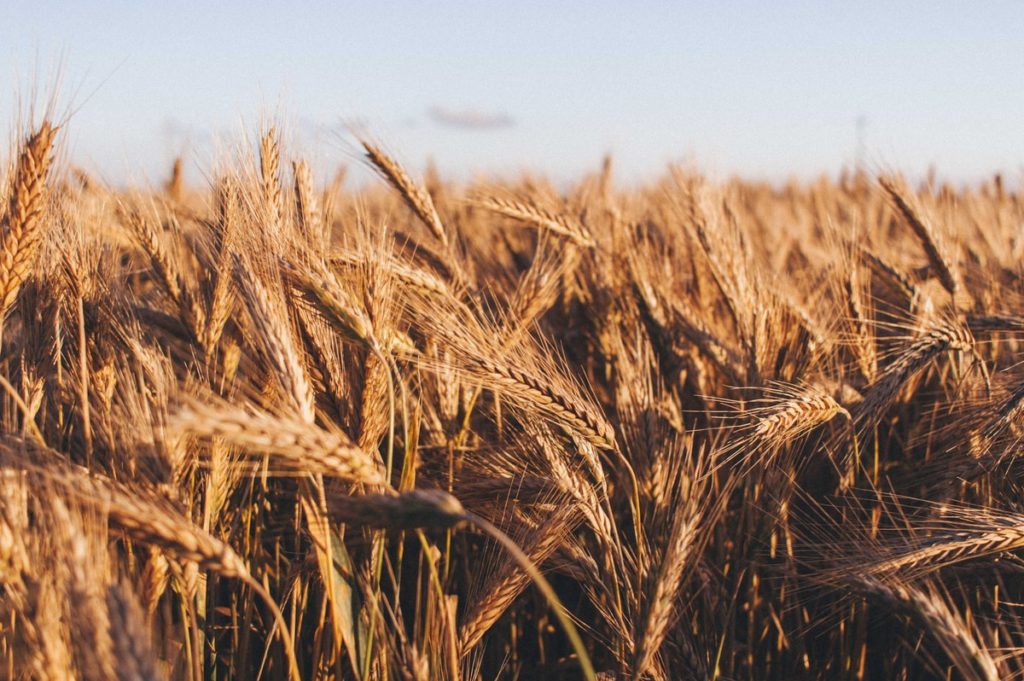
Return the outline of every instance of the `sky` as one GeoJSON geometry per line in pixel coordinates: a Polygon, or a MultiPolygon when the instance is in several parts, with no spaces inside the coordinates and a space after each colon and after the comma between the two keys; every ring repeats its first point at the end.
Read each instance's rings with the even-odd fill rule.
{"type": "Polygon", "coordinates": [[[1019,179],[1024,166],[1024,6],[1021,2],[834,2],[827,1],[607,2],[468,1],[280,2],[224,0],[4,0],[0,32],[0,118],[14,136],[32,101],[45,101],[56,90],[57,111],[68,115],[65,152],[71,161],[113,182],[161,180],[174,156],[183,153],[194,178],[255,135],[266,120],[282,126],[289,151],[310,158],[323,175],[339,164],[354,164],[355,153],[346,131],[357,128],[377,138],[409,168],[423,168],[430,158],[443,173],[465,178],[480,172],[507,176],[528,170],[565,180],[598,168],[604,154],[612,153],[620,177],[637,181],[655,176],[675,161],[719,176],[736,175],[776,181],[834,173],[862,158],[870,168],[922,173],[931,167],[953,181],[975,181],[998,171],[1019,179]]]}

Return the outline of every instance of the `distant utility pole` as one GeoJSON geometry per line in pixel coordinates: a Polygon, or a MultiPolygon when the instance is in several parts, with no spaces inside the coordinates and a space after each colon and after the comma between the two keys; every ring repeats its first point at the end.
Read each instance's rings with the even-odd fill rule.
{"type": "Polygon", "coordinates": [[[856,140],[855,138],[855,168],[863,171],[866,160],[866,134],[868,121],[866,116],[862,114],[855,119],[856,140]]]}

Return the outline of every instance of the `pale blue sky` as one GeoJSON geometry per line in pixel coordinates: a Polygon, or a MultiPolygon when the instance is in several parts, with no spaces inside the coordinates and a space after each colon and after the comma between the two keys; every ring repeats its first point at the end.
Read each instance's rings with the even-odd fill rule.
{"type": "Polygon", "coordinates": [[[4,0],[0,33],[0,114],[10,129],[34,79],[45,85],[52,66],[62,65],[61,105],[77,107],[69,125],[68,151],[73,160],[119,182],[134,168],[157,180],[176,150],[187,144],[193,169],[207,162],[212,137],[238,138],[257,129],[262,113],[286,122],[292,145],[314,156],[324,171],[351,153],[331,130],[357,120],[414,168],[432,156],[443,171],[466,175],[473,169],[507,172],[529,167],[563,179],[597,167],[604,152],[613,151],[623,175],[635,178],[657,174],[669,160],[689,160],[718,175],[734,173],[773,179],[836,171],[855,154],[855,120],[864,115],[869,163],[919,173],[934,163],[945,177],[968,181],[998,170],[1020,178],[1024,155],[1024,2],[534,2],[530,0],[417,2],[317,2],[89,0],[4,0]],[[443,124],[430,110],[511,118],[513,125],[464,129],[443,124]]]}

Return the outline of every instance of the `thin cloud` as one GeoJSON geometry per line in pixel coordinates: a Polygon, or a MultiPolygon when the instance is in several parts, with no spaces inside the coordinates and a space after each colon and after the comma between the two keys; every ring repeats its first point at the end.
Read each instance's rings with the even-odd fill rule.
{"type": "Polygon", "coordinates": [[[487,113],[470,109],[462,110],[453,110],[438,106],[433,106],[428,111],[428,115],[432,121],[439,125],[447,127],[465,130],[483,130],[509,128],[515,126],[515,121],[509,116],[502,112],[487,113]]]}
{"type": "Polygon", "coordinates": [[[178,146],[188,143],[204,143],[210,141],[211,137],[210,133],[201,129],[187,124],[173,117],[168,116],[164,118],[160,126],[160,132],[166,142],[170,144],[178,146]]]}

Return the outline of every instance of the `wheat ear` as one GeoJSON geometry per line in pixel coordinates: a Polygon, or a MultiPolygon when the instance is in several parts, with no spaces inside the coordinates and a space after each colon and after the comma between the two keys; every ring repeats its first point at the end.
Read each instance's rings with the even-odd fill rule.
{"type": "Polygon", "coordinates": [[[398,163],[381,149],[366,140],[361,140],[367,157],[372,164],[399,193],[412,211],[439,241],[447,248],[449,241],[446,231],[432,199],[426,189],[415,183],[398,163]]]}
{"type": "Polygon", "coordinates": [[[930,226],[923,220],[893,182],[883,178],[880,182],[913,232],[920,242],[943,287],[952,295],[956,295],[959,285],[950,260],[943,253],[930,226]]]}
{"type": "Polygon", "coordinates": [[[8,204],[3,234],[0,238],[0,319],[4,316],[14,304],[21,285],[27,277],[42,238],[46,198],[47,181],[56,129],[45,121],[40,127],[22,146],[15,171],[8,204]]]}

